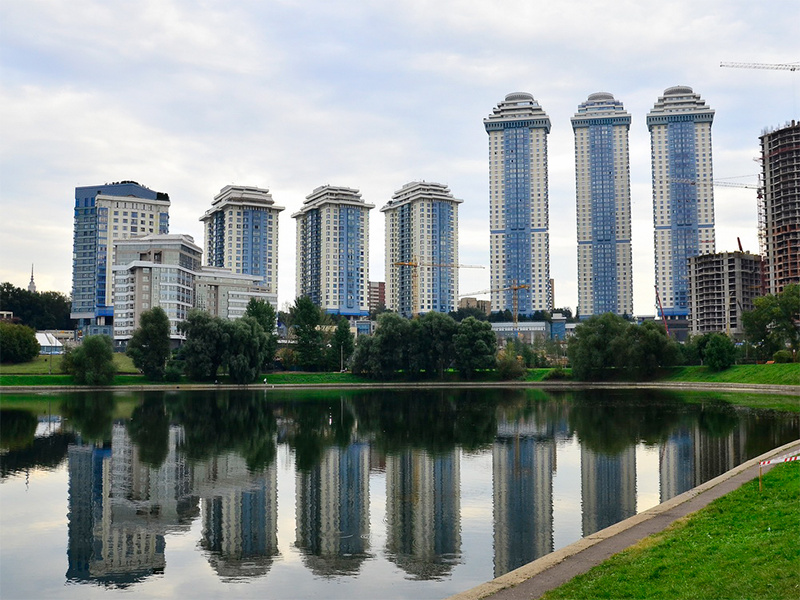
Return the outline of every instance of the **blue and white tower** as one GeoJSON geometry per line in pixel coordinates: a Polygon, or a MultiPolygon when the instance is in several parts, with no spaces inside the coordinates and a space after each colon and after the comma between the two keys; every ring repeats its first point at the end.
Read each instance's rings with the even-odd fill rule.
{"type": "Polygon", "coordinates": [[[268,189],[229,185],[222,188],[213,200],[212,206],[199,220],[203,222],[205,233],[206,265],[228,269],[234,273],[252,275],[259,278],[258,286],[266,291],[268,300],[277,308],[278,282],[278,215],[285,208],[276,205],[268,189]]]}
{"type": "Polygon", "coordinates": [[[439,183],[414,181],[404,185],[381,210],[385,215],[386,223],[385,233],[386,307],[408,317],[432,311],[448,313],[456,310],[456,301],[458,290],[458,205],[464,201],[454,197],[447,186],[439,183]]]}
{"type": "Polygon", "coordinates": [[[655,284],[660,297],[664,315],[667,320],[687,319],[689,315],[689,298],[688,258],[715,252],[714,206],[711,127],[715,112],[688,86],[676,86],[666,89],[646,118],[651,136],[655,267],[655,284]]]}
{"type": "Polygon", "coordinates": [[[620,101],[614,99],[612,93],[592,93],[586,101],[579,105],[577,113],[571,119],[575,140],[576,202],[578,258],[578,312],[583,319],[608,312],[633,315],[631,236],[631,208],[628,135],[631,119],[620,101]]]}
{"type": "Polygon", "coordinates": [[[328,313],[352,317],[360,317],[368,314],[369,248],[369,212],[374,206],[363,201],[358,189],[326,185],[317,188],[306,198],[300,211],[291,216],[296,219],[296,296],[306,296],[328,313]]]}
{"type": "Polygon", "coordinates": [[[518,314],[530,314],[538,310],[552,310],[552,300],[549,263],[549,208],[548,191],[547,136],[550,130],[550,119],[530,93],[512,93],[506,96],[483,122],[489,138],[490,263],[491,300],[493,311],[513,310],[516,294],[518,314]]]}
{"type": "Polygon", "coordinates": [[[85,335],[105,334],[113,337],[113,285],[112,268],[114,264],[114,241],[151,234],[167,234],[169,227],[169,210],[170,202],[168,194],[154,191],[133,181],[122,181],[109,184],[75,187],[72,303],[71,318],[79,321],[78,326],[85,335]]]}

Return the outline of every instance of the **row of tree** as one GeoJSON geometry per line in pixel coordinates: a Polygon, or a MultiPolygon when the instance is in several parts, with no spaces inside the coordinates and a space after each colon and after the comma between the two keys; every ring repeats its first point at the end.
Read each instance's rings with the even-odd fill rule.
{"type": "Polygon", "coordinates": [[[35,330],[45,330],[49,329],[66,330],[72,329],[74,322],[70,319],[71,301],[68,297],[61,293],[52,291],[42,292],[31,292],[25,289],[19,288],[8,282],[3,282],[0,286],[0,310],[12,312],[16,321],[35,330]]]}

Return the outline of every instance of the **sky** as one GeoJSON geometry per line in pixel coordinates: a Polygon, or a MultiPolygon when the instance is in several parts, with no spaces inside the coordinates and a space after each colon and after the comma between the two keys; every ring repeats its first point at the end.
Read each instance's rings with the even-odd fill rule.
{"type": "MultiPolygon", "coordinates": [[[[756,185],[760,134],[799,118],[800,71],[722,68],[719,62],[796,63],[800,60],[800,1],[687,0],[594,2],[571,0],[546,3],[527,0],[408,0],[401,2],[370,0],[114,0],[3,0],[0,9],[0,281],[26,288],[33,264],[37,290],[71,293],[74,187],[131,179],[170,196],[170,232],[190,234],[203,247],[200,217],[223,186],[234,184],[268,188],[283,211],[280,216],[279,305],[293,302],[295,293],[295,220],[291,218],[314,188],[326,184],[357,188],[375,208],[370,212],[369,279],[384,280],[384,206],[406,182],[421,180],[445,183],[462,203],[459,210],[459,262],[487,268],[460,270],[460,293],[489,288],[488,139],[482,121],[509,92],[530,92],[552,120],[549,142],[550,257],[556,306],[575,309],[577,301],[574,142],[570,119],[591,92],[611,92],[632,116],[630,140],[634,270],[634,313],[654,315],[653,231],[649,136],[645,117],[668,86],[689,85],[716,111],[712,129],[714,178],[756,185]]],[[[737,249],[758,252],[756,196],[753,188],[715,188],[717,252],[737,249]]]]}

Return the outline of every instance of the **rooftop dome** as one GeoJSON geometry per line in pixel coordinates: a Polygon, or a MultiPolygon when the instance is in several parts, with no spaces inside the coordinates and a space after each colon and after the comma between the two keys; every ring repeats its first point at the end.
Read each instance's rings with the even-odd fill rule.
{"type": "Polygon", "coordinates": [[[506,95],[505,100],[506,102],[525,101],[533,101],[534,99],[530,93],[522,92],[509,93],[511,94],[506,95]]]}
{"type": "Polygon", "coordinates": [[[691,87],[685,86],[672,86],[674,87],[667,88],[664,93],[664,96],[671,96],[680,95],[693,94],[694,93],[691,87]]]}
{"type": "Polygon", "coordinates": [[[593,101],[614,100],[613,94],[606,92],[599,92],[595,93],[589,94],[588,101],[593,101]]]}

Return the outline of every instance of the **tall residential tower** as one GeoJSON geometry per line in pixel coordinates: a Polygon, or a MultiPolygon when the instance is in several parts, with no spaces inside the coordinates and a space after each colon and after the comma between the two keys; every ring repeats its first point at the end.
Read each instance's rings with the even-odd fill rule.
{"type": "Polygon", "coordinates": [[[300,211],[291,216],[296,219],[296,296],[307,296],[326,312],[351,317],[360,317],[368,314],[369,224],[369,211],[375,205],[364,203],[358,189],[326,185],[317,188],[306,198],[300,211]]]}
{"type": "Polygon", "coordinates": [[[112,294],[113,286],[112,267],[114,263],[114,241],[152,234],[167,234],[169,227],[169,196],[165,193],[157,192],[132,181],[122,181],[109,184],[75,187],[72,303],[71,318],[79,321],[78,326],[85,335],[104,334],[112,336],[114,312],[112,294]]]}
{"type": "Polygon", "coordinates": [[[456,310],[458,287],[458,204],[464,201],[454,198],[447,185],[425,181],[409,183],[403,186],[381,210],[386,216],[385,240],[386,307],[407,317],[431,311],[448,313],[456,310]]]}
{"type": "Polygon", "coordinates": [[[269,189],[230,185],[223,187],[213,200],[212,206],[199,220],[203,222],[205,233],[206,266],[227,268],[234,273],[257,276],[260,280],[258,285],[266,291],[270,302],[277,308],[278,280],[278,215],[285,208],[275,205],[269,189]]]}
{"type": "Polygon", "coordinates": [[[647,123],[651,136],[651,147],[655,264],[655,282],[663,313],[667,320],[687,320],[690,308],[689,298],[688,261],[689,257],[715,252],[714,206],[711,127],[715,112],[690,87],[676,86],[666,89],[647,116],[647,123]]]}
{"type": "Polygon", "coordinates": [[[767,293],[776,294],[781,293],[786,285],[800,283],[800,124],[793,121],[782,128],[765,131],[761,137],[763,192],[759,207],[759,235],[760,249],[765,262],[765,284],[767,293]]]}
{"type": "Polygon", "coordinates": [[[550,119],[530,93],[510,93],[483,122],[489,138],[490,273],[492,311],[516,310],[521,314],[530,314],[538,310],[552,310],[552,300],[549,263],[549,216],[547,150],[547,136],[550,130],[550,119]]]}
{"type": "Polygon", "coordinates": [[[578,313],[582,318],[609,312],[621,315],[633,315],[631,236],[631,208],[628,135],[631,119],[620,101],[615,100],[611,93],[593,93],[578,108],[578,112],[571,118],[575,140],[577,238],[578,246],[578,313]]]}

